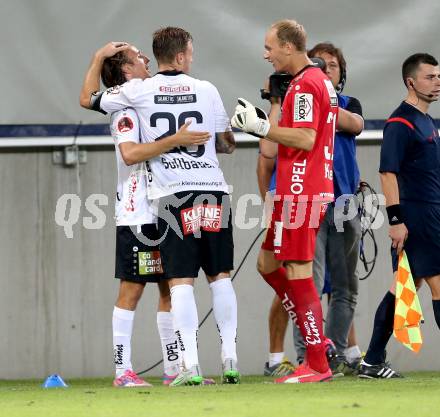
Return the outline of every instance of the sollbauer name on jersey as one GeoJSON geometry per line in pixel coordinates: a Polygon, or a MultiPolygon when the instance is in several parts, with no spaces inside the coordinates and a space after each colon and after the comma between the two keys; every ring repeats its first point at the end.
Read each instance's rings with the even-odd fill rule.
{"type": "Polygon", "coordinates": [[[171,160],[167,160],[164,158],[162,158],[162,163],[164,168],[167,169],[184,169],[188,170],[192,169],[209,168],[215,168],[215,167],[206,162],[192,161],[185,160],[184,158],[172,158],[171,160]]]}

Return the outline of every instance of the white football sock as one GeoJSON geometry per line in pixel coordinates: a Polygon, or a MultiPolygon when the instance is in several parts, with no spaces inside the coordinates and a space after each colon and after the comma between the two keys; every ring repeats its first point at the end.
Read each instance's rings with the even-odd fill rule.
{"type": "Polygon", "coordinates": [[[197,309],[194,296],[194,291],[192,286],[187,284],[173,286],[170,290],[172,309],[173,324],[177,337],[178,343],[185,367],[188,369],[195,365],[199,364],[198,358],[197,343],[198,321],[197,309]]]}
{"type": "Polygon", "coordinates": [[[282,361],[285,355],[285,352],[275,352],[273,353],[269,353],[269,367],[271,367],[277,364],[280,364],[282,361]]]}
{"type": "Polygon", "coordinates": [[[176,336],[173,325],[173,318],[171,312],[157,312],[157,322],[158,330],[161,342],[164,368],[164,373],[168,375],[176,375],[179,371],[179,351],[176,336]]]}
{"type": "Polygon", "coordinates": [[[210,286],[212,293],[212,297],[213,311],[220,335],[222,343],[222,362],[227,358],[237,361],[236,345],[237,329],[237,304],[236,295],[230,278],[223,278],[211,283],[210,286]]]}
{"type": "Polygon", "coordinates": [[[131,357],[131,340],[135,311],[132,311],[119,308],[115,306],[113,312],[112,324],[113,332],[114,361],[116,369],[116,377],[120,377],[127,370],[132,370],[131,357]]]}

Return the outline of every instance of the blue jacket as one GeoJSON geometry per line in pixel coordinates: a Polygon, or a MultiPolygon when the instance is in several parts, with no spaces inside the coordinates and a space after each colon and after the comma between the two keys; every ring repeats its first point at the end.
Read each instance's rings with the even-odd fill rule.
{"type": "MultiPolygon", "coordinates": [[[[336,132],[335,136],[333,168],[334,174],[334,189],[335,199],[344,194],[356,194],[360,179],[360,174],[356,158],[356,150],[355,135],[342,132],[336,132]]],[[[341,108],[346,109],[350,101],[350,97],[338,94],[338,103],[341,108]]]]}
{"type": "MultiPolygon", "coordinates": [[[[334,174],[333,178],[335,199],[344,194],[355,194],[359,185],[360,175],[356,159],[356,150],[355,135],[342,132],[336,132],[335,136],[333,168],[334,174]]],[[[348,106],[351,112],[349,105],[351,97],[338,94],[338,101],[339,107],[346,109],[348,106]]],[[[276,187],[276,162],[275,164],[268,190],[274,192],[276,187]]]]}

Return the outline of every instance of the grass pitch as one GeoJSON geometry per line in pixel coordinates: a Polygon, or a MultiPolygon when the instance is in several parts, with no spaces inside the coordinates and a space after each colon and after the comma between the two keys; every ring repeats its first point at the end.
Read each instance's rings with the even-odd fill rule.
{"type": "Polygon", "coordinates": [[[200,417],[234,417],[238,416],[261,417],[303,416],[308,417],[381,416],[392,417],[405,416],[416,417],[437,415],[440,405],[440,373],[408,373],[405,379],[395,380],[362,380],[352,377],[339,378],[327,383],[296,385],[273,385],[272,378],[260,377],[245,377],[239,386],[224,385],[170,388],[161,386],[159,378],[148,378],[155,386],[151,388],[138,388],[116,389],[111,386],[111,379],[84,379],[67,381],[69,388],[45,389],[41,388],[42,381],[29,380],[25,381],[0,381],[0,417],[83,417],[101,416],[106,417],[144,416],[153,417],[200,417]]]}

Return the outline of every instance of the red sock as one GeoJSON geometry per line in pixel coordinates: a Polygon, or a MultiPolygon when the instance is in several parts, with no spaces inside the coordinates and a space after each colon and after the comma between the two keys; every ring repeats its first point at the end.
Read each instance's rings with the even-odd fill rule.
{"type": "Polygon", "coordinates": [[[274,290],[280,299],[283,300],[286,290],[287,276],[286,271],[284,267],[281,267],[276,270],[270,273],[266,274],[261,274],[263,278],[274,290]]]}
{"type": "Polygon", "coordinates": [[[263,278],[274,290],[278,296],[281,300],[283,306],[292,320],[295,325],[296,323],[296,316],[294,310],[294,304],[292,300],[288,295],[287,290],[287,283],[288,283],[286,271],[284,267],[281,267],[276,270],[270,273],[266,274],[261,274],[263,278]]]}
{"type": "Polygon", "coordinates": [[[323,373],[328,370],[328,363],[326,357],[323,330],[322,309],[319,297],[312,277],[304,279],[300,279],[288,280],[286,287],[289,298],[293,301],[297,318],[297,322],[306,345],[307,360],[310,367],[316,371],[323,373]]]}

